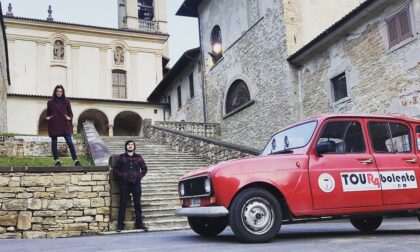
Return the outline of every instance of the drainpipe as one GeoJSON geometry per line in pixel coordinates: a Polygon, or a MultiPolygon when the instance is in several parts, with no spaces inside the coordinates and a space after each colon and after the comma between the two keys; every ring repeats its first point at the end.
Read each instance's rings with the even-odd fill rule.
{"type": "Polygon", "coordinates": [[[199,36],[200,50],[200,58],[201,78],[202,98],[202,106],[203,118],[203,122],[206,123],[207,121],[207,114],[206,109],[207,111],[206,104],[206,88],[205,69],[206,71],[205,64],[205,56],[202,44],[203,39],[201,26],[201,22],[200,15],[198,15],[199,36]]]}

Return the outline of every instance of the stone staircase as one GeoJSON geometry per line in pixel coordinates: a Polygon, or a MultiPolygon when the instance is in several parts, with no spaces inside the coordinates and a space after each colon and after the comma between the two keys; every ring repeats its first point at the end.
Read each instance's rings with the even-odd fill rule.
{"type": "MultiPolygon", "coordinates": [[[[148,172],[146,176],[142,181],[142,207],[145,225],[152,231],[163,230],[172,230],[189,228],[186,218],[175,216],[175,209],[179,207],[179,203],[177,182],[182,175],[194,169],[209,165],[208,163],[201,158],[192,154],[177,152],[173,147],[164,145],[155,144],[150,140],[146,138],[134,137],[102,137],[109,150],[112,155],[116,155],[124,152],[124,143],[129,139],[136,141],[136,152],[142,155],[148,167],[148,172]]],[[[115,229],[118,211],[118,186],[112,182],[111,213],[111,219],[112,223],[110,227],[111,230],[115,229]]],[[[126,229],[134,229],[134,208],[131,201],[130,206],[127,210],[126,217],[126,229]]]]}

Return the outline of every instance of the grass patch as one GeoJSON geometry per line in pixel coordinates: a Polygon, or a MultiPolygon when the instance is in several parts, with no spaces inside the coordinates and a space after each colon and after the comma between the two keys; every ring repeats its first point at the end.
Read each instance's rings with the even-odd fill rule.
{"type": "MultiPolygon", "coordinates": [[[[52,167],[56,164],[52,157],[6,157],[2,156],[1,158],[0,156],[0,167],[52,167]]],[[[60,159],[62,163],[63,166],[74,166],[74,163],[71,157],[61,157],[60,159]]],[[[78,157],[83,166],[91,166],[91,159],[88,157],[87,157],[82,156],[78,157]]]]}

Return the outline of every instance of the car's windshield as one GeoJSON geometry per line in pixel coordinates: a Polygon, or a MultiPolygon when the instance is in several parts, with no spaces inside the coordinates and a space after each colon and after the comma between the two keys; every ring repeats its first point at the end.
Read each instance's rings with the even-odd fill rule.
{"type": "Polygon", "coordinates": [[[278,133],[271,138],[261,155],[263,156],[278,152],[279,153],[286,150],[289,150],[306,146],[309,142],[313,134],[316,127],[317,123],[316,121],[311,121],[285,130],[278,133]]]}

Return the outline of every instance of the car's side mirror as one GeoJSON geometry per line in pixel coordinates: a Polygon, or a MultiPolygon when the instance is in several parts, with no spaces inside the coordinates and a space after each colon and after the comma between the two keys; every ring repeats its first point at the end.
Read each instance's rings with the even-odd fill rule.
{"type": "Polygon", "coordinates": [[[336,148],[336,145],[334,141],[325,141],[317,144],[316,150],[318,155],[321,156],[323,154],[330,152],[335,152],[336,148]]]}

